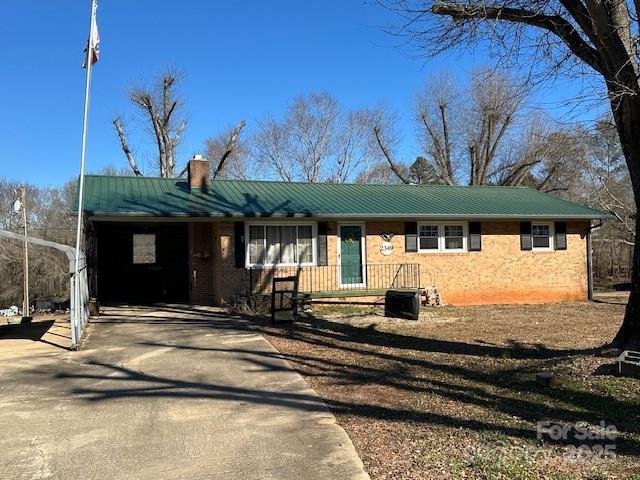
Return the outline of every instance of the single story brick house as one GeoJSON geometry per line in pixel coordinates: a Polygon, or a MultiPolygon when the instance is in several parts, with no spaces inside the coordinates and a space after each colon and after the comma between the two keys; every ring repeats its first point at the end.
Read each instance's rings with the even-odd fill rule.
{"type": "Polygon", "coordinates": [[[429,288],[435,285],[446,304],[522,303],[585,300],[590,296],[590,236],[593,223],[608,217],[605,213],[524,187],[482,187],[423,185],[339,184],[288,183],[275,181],[209,180],[209,161],[194,158],[188,165],[188,179],[139,177],[87,176],[84,206],[92,296],[103,302],[185,302],[219,305],[235,295],[269,293],[273,276],[298,274],[300,289],[319,297],[383,295],[387,288],[429,288]]]}

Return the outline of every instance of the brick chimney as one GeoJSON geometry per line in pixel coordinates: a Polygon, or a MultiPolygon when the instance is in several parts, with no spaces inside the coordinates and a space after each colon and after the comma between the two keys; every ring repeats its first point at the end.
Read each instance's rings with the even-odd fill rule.
{"type": "Polygon", "coordinates": [[[208,191],[210,187],[210,162],[202,157],[201,155],[195,155],[188,163],[188,177],[189,185],[191,190],[199,189],[204,192],[208,191]]]}

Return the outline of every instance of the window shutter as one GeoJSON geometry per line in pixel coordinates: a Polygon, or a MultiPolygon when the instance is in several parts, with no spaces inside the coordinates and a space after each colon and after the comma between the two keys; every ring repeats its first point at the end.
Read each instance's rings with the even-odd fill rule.
{"type": "Polygon", "coordinates": [[[481,222],[469,222],[469,245],[468,247],[469,251],[481,251],[481,222]]]}
{"type": "Polygon", "coordinates": [[[405,222],[405,252],[418,252],[418,231],[417,222],[405,222]]]}
{"type": "Polygon", "coordinates": [[[319,222],[317,225],[317,238],[316,242],[317,248],[317,265],[322,266],[328,265],[327,244],[327,238],[328,226],[327,222],[319,222]]]}
{"type": "Polygon", "coordinates": [[[532,250],[532,231],[531,222],[520,222],[520,240],[521,250],[532,250]]]}
{"type": "Polygon", "coordinates": [[[245,226],[244,222],[234,222],[234,246],[235,268],[245,268],[245,226]]]}
{"type": "Polygon", "coordinates": [[[554,228],[555,236],[554,242],[554,246],[556,250],[567,250],[566,232],[567,233],[567,222],[555,222],[554,228]]]}

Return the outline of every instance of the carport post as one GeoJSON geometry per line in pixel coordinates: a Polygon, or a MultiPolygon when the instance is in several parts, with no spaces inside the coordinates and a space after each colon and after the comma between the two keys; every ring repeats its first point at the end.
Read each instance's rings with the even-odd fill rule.
{"type": "Polygon", "coordinates": [[[77,313],[78,311],[76,299],[75,276],[74,272],[75,264],[74,260],[70,260],[70,265],[70,324],[72,349],[77,349],[78,342],[77,335],[77,313]]]}

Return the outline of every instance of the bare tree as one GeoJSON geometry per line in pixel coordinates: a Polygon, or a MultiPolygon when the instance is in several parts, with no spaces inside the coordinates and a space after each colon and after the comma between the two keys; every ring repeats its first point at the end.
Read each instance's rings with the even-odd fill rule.
{"type": "Polygon", "coordinates": [[[285,130],[292,140],[289,144],[291,148],[290,153],[295,163],[293,168],[299,171],[302,178],[309,182],[317,182],[321,180],[324,167],[328,162],[333,149],[333,140],[339,109],[336,99],[326,94],[311,93],[308,97],[299,97],[294,100],[287,113],[284,123],[285,130]]]}
{"type": "Polygon", "coordinates": [[[384,105],[380,105],[376,110],[372,120],[373,129],[373,137],[372,142],[378,150],[380,159],[379,162],[384,162],[400,182],[407,184],[411,183],[409,168],[405,163],[397,160],[395,151],[399,142],[399,135],[397,129],[397,119],[396,114],[384,105]]]}
{"type": "MultiPolygon", "coordinates": [[[[516,81],[500,71],[479,70],[471,75],[469,88],[460,89],[451,75],[441,73],[430,80],[420,94],[416,98],[418,133],[428,162],[432,164],[436,176],[442,183],[452,185],[459,183],[461,176],[458,171],[467,165],[467,180],[470,185],[481,185],[493,183],[501,150],[509,132],[514,130],[516,118],[522,107],[524,96],[516,81]]],[[[498,169],[504,171],[507,167],[503,165],[498,169]]]]}
{"type": "MultiPolygon", "coordinates": [[[[564,197],[577,192],[584,181],[583,175],[588,152],[580,138],[589,135],[583,127],[572,130],[556,127],[551,120],[540,115],[533,114],[529,117],[522,130],[510,140],[497,168],[492,175],[495,183],[499,185],[518,186],[523,185],[530,186],[547,193],[565,192],[564,197]]],[[[585,200],[583,195],[573,200],[585,200]]]]}
{"type": "Polygon", "coordinates": [[[96,174],[100,175],[109,176],[132,176],[136,174],[132,171],[130,167],[124,167],[112,164],[108,164],[101,168],[96,174]]]}
{"type": "Polygon", "coordinates": [[[516,186],[527,184],[538,187],[537,183],[533,177],[532,173],[536,166],[543,162],[549,147],[550,130],[542,122],[541,118],[533,117],[525,126],[518,136],[517,140],[506,145],[506,151],[491,175],[499,185],[516,186]]]}
{"type": "Polygon", "coordinates": [[[271,172],[284,181],[291,182],[296,178],[289,154],[291,140],[280,122],[271,117],[267,117],[262,121],[258,123],[258,128],[253,137],[252,148],[252,154],[258,164],[267,171],[271,172]]]}
{"type": "Polygon", "coordinates": [[[143,176],[139,169],[136,162],[132,152],[128,145],[128,144],[121,117],[120,115],[116,115],[112,121],[120,140],[121,147],[126,157],[131,169],[136,176],[143,176]]]}
{"type": "MultiPolygon", "coordinates": [[[[368,168],[361,171],[355,179],[355,183],[361,183],[394,184],[403,183],[397,174],[393,172],[386,161],[380,161],[375,163],[368,168]]],[[[401,175],[404,177],[409,178],[410,174],[405,164],[402,164],[397,166],[401,171],[401,175]]]]}
{"type": "MultiPolygon", "coordinates": [[[[637,44],[639,26],[640,2],[620,0],[543,0],[525,1],[521,0],[467,1],[441,0],[392,0],[390,6],[403,16],[400,33],[408,35],[422,51],[428,54],[435,54],[451,49],[474,44],[480,40],[487,41],[506,63],[516,64],[524,58],[529,65],[542,65],[544,59],[546,67],[535,74],[539,77],[566,73],[568,68],[576,66],[596,75],[603,81],[630,175],[636,207],[640,204],[640,135],[636,132],[640,114],[640,69],[637,44]]],[[[611,344],[620,348],[640,348],[640,241],[635,246],[630,296],[623,324],[611,344]]],[[[640,222],[636,222],[636,237],[640,226],[640,222]]]]}
{"type": "MultiPolygon", "coordinates": [[[[71,212],[76,181],[72,181],[59,188],[27,186],[29,230],[34,236],[70,245],[74,243],[75,225],[71,212]]],[[[51,297],[68,298],[68,261],[64,255],[54,250],[34,246],[30,251],[30,292],[32,298],[51,297]]],[[[23,260],[22,244],[0,238],[0,307],[19,304],[23,288],[23,260]]],[[[20,232],[20,218],[15,215],[11,207],[16,198],[16,189],[22,185],[0,179],[0,229],[20,232]]]]}
{"type": "MultiPolygon", "coordinates": [[[[542,121],[535,115],[524,115],[525,93],[517,81],[500,71],[485,70],[475,71],[470,77],[469,85],[461,88],[452,76],[446,72],[435,75],[416,96],[415,104],[417,136],[424,153],[411,165],[409,177],[399,176],[402,182],[483,185],[491,184],[506,185],[530,185],[545,191],[564,172],[556,161],[552,161],[552,152],[557,158],[563,151],[553,139],[558,136],[556,131],[549,128],[549,120],[542,121]]],[[[380,151],[393,172],[397,164],[393,157],[387,133],[391,123],[387,119],[385,128],[378,126],[374,131],[380,151]]]]}
{"type": "MultiPolygon", "coordinates": [[[[442,183],[452,185],[457,184],[456,177],[457,166],[454,157],[453,145],[459,133],[453,124],[461,115],[460,92],[455,78],[449,72],[442,72],[425,84],[424,89],[416,95],[416,114],[418,126],[418,138],[424,151],[430,159],[425,161],[430,165],[435,175],[442,183]]],[[[426,163],[421,170],[428,168],[426,163]]]]}
{"type": "MultiPolygon", "coordinates": [[[[180,117],[179,111],[181,104],[176,95],[174,88],[178,78],[174,73],[165,73],[155,86],[149,87],[140,87],[132,89],[129,95],[130,101],[143,112],[143,117],[149,122],[157,148],[157,171],[161,177],[173,177],[175,173],[176,159],[176,149],[187,124],[186,120],[180,117]]],[[[134,174],[143,175],[138,167],[133,153],[128,144],[126,135],[121,116],[117,115],[112,119],[121,144],[121,147],[134,174]]]]}
{"type": "Polygon", "coordinates": [[[313,93],[293,99],[281,120],[269,116],[259,123],[253,139],[253,156],[261,167],[285,181],[300,180],[310,182],[328,181],[333,182],[344,182],[352,179],[371,161],[373,155],[369,139],[372,111],[366,109],[346,111],[340,106],[335,98],[326,93],[313,93]]]}
{"type": "Polygon", "coordinates": [[[594,205],[603,210],[610,212],[618,221],[613,225],[617,232],[617,241],[631,245],[635,244],[636,207],[633,201],[633,193],[628,171],[625,166],[623,154],[615,128],[610,119],[602,119],[596,123],[595,131],[589,138],[589,149],[590,157],[587,163],[588,188],[590,188],[589,197],[594,205]]]}
{"type": "Polygon", "coordinates": [[[362,109],[347,112],[342,124],[338,124],[335,134],[334,144],[336,159],[336,167],[334,172],[329,178],[330,182],[343,183],[353,178],[354,174],[369,165],[373,156],[372,146],[369,139],[370,135],[371,119],[374,115],[373,110],[362,109]]]}
{"type": "Polygon", "coordinates": [[[409,174],[400,162],[399,164],[394,158],[394,156],[389,146],[389,142],[385,140],[384,136],[385,132],[381,126],[377,125],[373,128],[376,141],[384,157],[387,161],[388,166],[391,170],[401,182],[407,184],[411,183],[409,174]]]}
{"type": "Polygon", "coordinates": [[[469,185],[484,185],[489,183],[492,168],[507,133],[514,123],[516,115],[523,100],[523,95],[515,82],[506,76],[493,72],[484,71],[474,74],[471,79],[472,105],[468,123],[471,127],[467,136],[467,146],[469,154],[470,178],[469,185]]]}
{"type": "Polygon", "coordinates": [[[212,178],[224,178],[245,179],[249,176],[247,170],[248,167],[246,163],[248,155],[248,149],[245,143],[240,140],[240,135],[246,124],[245,121],[241,121],[237,126],[226,128],[217,135],[206,140],[205,145],[206,158],[212,161],[212,178]]]}

